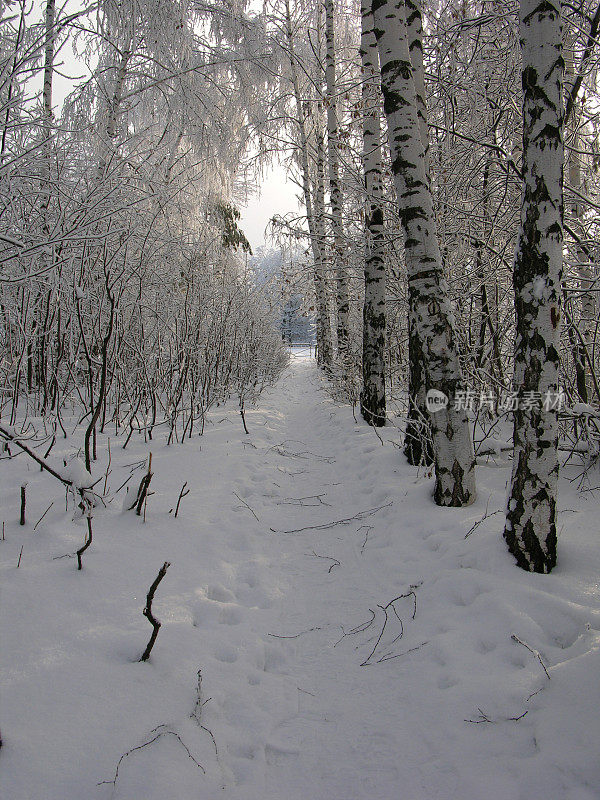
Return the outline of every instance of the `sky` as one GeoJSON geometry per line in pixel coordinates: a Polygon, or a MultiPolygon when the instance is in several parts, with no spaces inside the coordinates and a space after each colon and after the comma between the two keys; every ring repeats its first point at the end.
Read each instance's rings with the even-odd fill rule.
{"type": "Polygon", "coordinates": [[[290,212],[298,213],[300,207],[298,201],[299,190],[297,186],[287,179],[285,168],[275,161],[263,174],[259,181],[257,193],[250,197],[246,207],[240,207],[241,215],[240,225],[251,245],[255,253],[258,247],[267,243],[265,237],[265,229],[274,215],[284,215],[290,212]]]}

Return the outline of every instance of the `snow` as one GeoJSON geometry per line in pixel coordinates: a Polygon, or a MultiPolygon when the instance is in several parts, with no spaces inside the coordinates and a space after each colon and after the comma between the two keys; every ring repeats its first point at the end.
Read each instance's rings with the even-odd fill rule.
{"type": "Polygon", "coordinates": [[[80,489],[84,489],[92,487],[94,483],[94,479],[91,474],[87,471],[83,462],[80,459],[76,458],[69,463],[67,465],[60,473],[65,479],[71,482],[73,486],[80,489]]]}
{"type": "Polygon", "coordinates": [[[541,275],[534,278],[533,282],[532,293],[534,298],[540,301],[544,300],[546,292],[547,282],[546,276],[541,275]]]}
{"type": "MultiPolygon", "coordinates": [[[[125,452],[112,436],[108,499],[132,472],[130,496],[135,493],[152,450],[152,484],[145,519],[121,510],[123,489],[114,501],[94,509],[92,541],[79,572],[72,553],[84,543],[88,527],[72,507],[65,513],[63,487],[25,456],[1,463],[0,506],[6,537],[0,544],[2,592],[1,656],[2,796],[13,800],[213,800],[397,800],[592,800],[600,797],[599,720],[600,617],[599,556],[594,493],[576,493],[565,470],[560,506],[577,512],[560,514],[559,564],[550,576],[527,574],[515,567],[502,538],[505,486],[511,468],[507,453],[478,469],[478,501],[466,509],[439,508],[431,503],[431,481],[403,462],[394,425],[382,429],[383,447],[372,429],[331,398],[308,353],[296,352],[284,377],[245,413],[251,435],[246,436],[235,404],[212,411],[204,435],[177,447],[133,438],[125,452]],[[156,591],[152,612],[163,623],[148,663],[138,662],[152,630],[142,613],[148,589],[165,560],[172,564],[156,591]],[[18,526],[19,485],[28,480],[27,526],[18,526]],[[184,480],[190,490],[174,519],[174,508],[184,480]],[[52,501],[53,505],[34,532],[33,527],[52,501]]],[[[107,435],[98,436],[98,476],[106,469],[107,435]]],[[[79,444],[75,440],[55,444],[55,456],[67,459],[79,444]]]]}

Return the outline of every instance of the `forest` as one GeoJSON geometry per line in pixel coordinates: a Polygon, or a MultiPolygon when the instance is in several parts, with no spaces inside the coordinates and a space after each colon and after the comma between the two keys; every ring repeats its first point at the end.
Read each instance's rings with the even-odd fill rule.
{"type": "Polygon", "coordinates": [[[600,616],[596,512],[600,455],[599,207],[600,201],[599,5],[586,0],[127,0],[0,0],[0,502],[4,643],[0,761],[6,760],[6,798],[43,800],[191,798],[389,800],[395,798],[592,800],[600,797],[596,717],[600,616]],[[299,210],[274,213],[267,230],[269,246],[254,254],[239,209],[260,201],[260,184],[276,162],[296,188],[299,210]],[[394,678],[411,663],[407,730],[398,730],[393,710],[406,700],[394,678]],[[330,695],[331,739],[311,699],[330,695]],[[475,605],[480,613],[458,624],[451,609],[475,605]],[[473,748],[484,765],[480,774],[467,762],[473,748]],[[431,701],[419,670],[437,686],[431,701]],[[71,703],[88,696],[89,712],[71,703]]]}

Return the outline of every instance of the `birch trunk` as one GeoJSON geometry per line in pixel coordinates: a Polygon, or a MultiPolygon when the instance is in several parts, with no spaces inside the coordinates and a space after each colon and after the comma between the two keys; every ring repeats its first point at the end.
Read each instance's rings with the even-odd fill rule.
{"type": "Polygon", "coordinates": [[[363,313],[363,350],[362,361],[363,383],[360,400],[362,417],[373,426],[384,426],[386,418],[385,368],[386,326],[386,268],[384,246],[384,228],[381,135],[379,104],[380,81],[376,38],[373,29],[373,19],[368,0],[363,0],[361,9],[362,23],[361,39],[363,123],[363,167],[366,193],[365,256],[364,274],[365,290],[363,313]]]}
{"type": "MultiPolygon", "coordinates": [[[[435,460],[431,442],[432,438],[430,422],[426,406],[426,385],[424,355],[418,332],[414,293],[409,288],[408,299],[408,335],[409,357],[408,362],[409,384],[409,403],[403,451],[410,465],[430,465],[435,460]]],[[[422,14],[419,0],[405,0],[407,37],[414,82],[419,133],[424,153],[426,177],[429,181],[429,144],[425,95],[422,37],[422,14]]]]}
{"type": "Polygon", "coordinates": [[[560,289],[562,266],[563,218],[562,183],[564,161],[562,91],[564,64],[561,52],[561,6],[557,0],[520,0],[523,101],[523,158],[524,192],[521,216],[521,228],[516,249],[513,280],[515,292],[516,326],[514,387],[520,398],[519,408],[514,414],[514,458],[504,537],[519,566],[526,570],[548,573],[556,563],[556,502],[558,475],[558,411],[543,400],[557,396],[559,387],[560,289]]]}
{"type": "Polygon", "coordinates": [[[461,375],[454,329],[454,322],[444,278],[426,162],[417,113],[417,101],[402,0],[374,0],[372,5],[379,50],[384,101],[392,159],[392,168],[404,237],[406,266],[417,340],[424,357],[426,389],[444,393],[449,403],[430,415],[434,449],[435,481],[434,497],[437,505],[462,506],[475,500],[475,466],[467,412],[454,402],[456,393],[461,386],[461,375]]]}
{"type": "Polygon", "coordinates": [[[309,164],[309,148],[305,106],[302,101],[294,48],[294,41],[289,1],[286,0],[285,9],[286,35],[290,68],[296,111],[296,120],[298,124],[302,185],[314,265],[314,282],[316,309],[317,364],[327,369],[331,368],[333,357],[333,349],[329,316],[322,244],[322,239],[315,216],[309,164]]]}
{"type": "Polygon", "coordinates": [[[327,253],[328,245],[325,227],[325,186],[326,158],[324,136],[322,125],[323,110],[319,102],[317,109],[314,134],[316,153],[316,170],[313,208],[315,237],[319,245],[321,256],[321,269],[319,274],[320,290],[323,318],[327,334],[326,343],[327,349],[327,358],[322,362],[325,369],[332,370],[334,353],[333,346],[329,296],[329,285],[327,261],[327,253]]]}
{"type": "Polygon", "coordinates": [[[344,252],[344,235],[342,219],[342,197],[339,172],[339,131],[338,127],[334,21],[334,0],[325,0],[325,17],[326,63],[325,74],[326,88],[327,126],[327,144],[331,221],[337,289],[336,297],[338,354],[342,366],[347,360],[349,329],[349,306],[348,283],[344,252]]]}
{"type": "MultiPolygon", "coordinates": [[[[590,373],[586,366],[586,360],[592,352],[595,326],[597,317],[594,293],[594,270],[589,254],[580,243],[574,242],[573,253],[580,290],[579,298],[580,306],[579,328],[580,340],[570,328],[569,337],[571,341],[576,377],[576,384],[579,399],[586,404],[593,391],[590,373]]],[[[572,148],[568,155],[568,166],[569,184],[575,195],[570,203],[571,225],[581,239],[585,239],[584,214],[584,205],[581,199],[585,194],[586,188],[582,179],[582,162],[584,149],[579,132],[579,121],[577,111],[577,106],[573,104],[568,123],[572,148]]],[[[573,47],[567,45],[564,49],[565,69],[565,82],[571,90],[575,79],[575,71],[573,47]]]]}

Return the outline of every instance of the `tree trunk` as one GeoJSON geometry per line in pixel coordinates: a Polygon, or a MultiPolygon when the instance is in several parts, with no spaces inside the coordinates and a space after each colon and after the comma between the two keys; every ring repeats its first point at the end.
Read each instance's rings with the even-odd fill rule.
{"type": "Polygon", "coordinates": [[[514,458],[504,537],[519,566],[526,570],[548,573],[556,563],[556,501],[558,477],[558,412],[551,406],[559,391],[560,289],[562,266],[563,219],[562,182],[564,161],[562,91],[564,65],[561,52],[561,7],[557,0],[520,0],[523,101],[523,159],[524,191],[520,232],[516,249],[513,280],[515,292],[516,323],[514,387],[519,396],[519,407],[514,413],[514,458]]]}
{"type": "MultiPolygon", "coordinates": [[[[426,405],[426,380],[423,348],[419,339],[414,293],[409,288],[408,297],[408,337],[409,357],[408,361],[409,385],[409,401],[403,451],[410,465],[431,465],[434,460],[431,427],[426,405]]],[[[413,77],[415,88],[416,106],[420,137],[424,153],[426,177],[429,181],[429,143],[425,94],[422,37],[422,14],[419,0],[405,0],[407,34],[410,59],[413,70],[413,77]]]]}
{"type": "Polygon", "coordinates": [[[329,370],[332,366],[333,352],[324,267],[322,240],[315,217],[310,175],[308,151],[308,136],[305,119],[305,107],[302,101],[293,44],[294,40],[289,2],[286,0],[285,8],[286,18],[286,35],[292,83],[296,108],[296,116],[300,140],[300,156],[303,192],[314,265],[314,281],[316,309],[317,362],[321,366],[329,370]]]}
{"type": "MultiPolygon", "coordinates": [[[[579,242],[574,242],[573,253],[580,290],[578,299],[580,306],[579,330],[581,335],[580,340],[570,326],[569,331],[576,375],[576,383],[579,400],[585,404],[593,393],[589,372],[586,368],[586,355],[592,352],[594,335],[593,333],[597,318],[594,294],[594,269],[589,256],[579,242]]],[[[568,155],[568,171],[570,188],[576,193],[570,205],[571,225],[579,237],[585,239],[585,231],[583,223],[584,213],[584,205],[581,198],[585,193],[585,187],[582,178],[582,144],[579,130],[578,107],[573,103],[568,125],[572,130],[572,148],[568,155]]],[[[565,80],[571,88],[575,79],[574,55],[572,46],[564,47],[565,65],[565,80]]]]}
{"type": "Polygon", "coordinates": [[[339,134],[337,110],[334,21],[334,0],[325,0],[326,70],[325,68],[327,120],[327,146],[332,235],[337,287],[336,298],[338,355],[342,368],[347,361],[348,355],[349,321],[349,303],[347,271],[345,264],[345,253],[342,217],[342,197],[339,172],[339,134]]]}
{"type": "Polygon", "coordinates": [[[463,506],[475,500],[475,464],[467,413],[454,399],[462,382],[454,329],[454,320],[448,297],[448,288],[444,278],[424,149],[421,137],[417,113],[417,100],[409,51],[403,1],[395,0],[375,0],[372,5],[379,50],[384,101],[392,159],[392,169],[404,235],[405,259],[417,341],[423,354],[427,392],[443,393],[448,403],[430,415],[432,429],[436,483],[433,496],[438,505],[463,506]]]}
{"type": "Polygon", "coordinates": [[[380,78],[378,65],[377,44],[373,29],[373,19],[368,0],[362,0],[362,31],[361,36],[363,123],[363,165],[366,194],[365,255],[364,275],[365,291],[363,311],[363,348],[362,361],[363,383],[360,400],[362,417],[373,426],[384,426],[386,417],[385,369],[386,325],[386,268],[384,246],[384,227],[381,138],[379,107],[380,78]]]}

